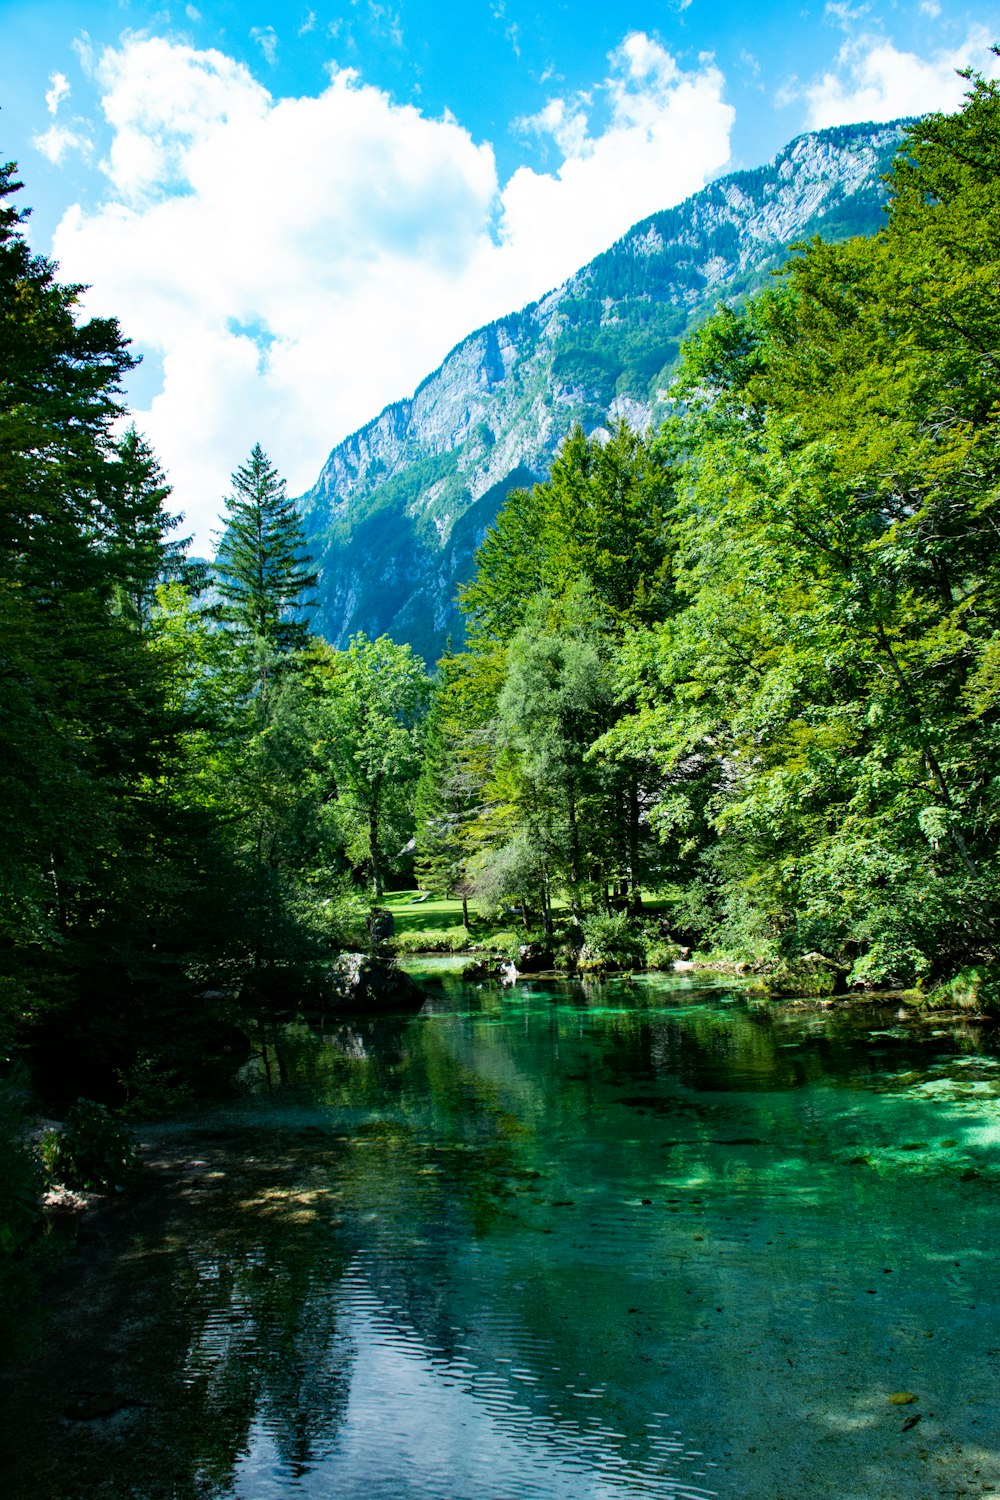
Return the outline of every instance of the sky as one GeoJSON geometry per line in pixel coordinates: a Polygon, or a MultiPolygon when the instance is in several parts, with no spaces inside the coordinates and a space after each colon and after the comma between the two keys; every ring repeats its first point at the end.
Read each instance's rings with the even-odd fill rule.
{"type": "Polygon", "coordinates": [[[639,0],[524,3],[520,0],[210,0],[157,6],[140,0],[0,0],[0,157],[18,161],[33,248],[56,259],[62,280],[86,284],[85,312],[117,317],[142,362],[127,391],[136,424],[156,449],[197,550],[207,553],[232,473],[259,441],[296,494],[311,486],[333,445],[412,390],[468,332],[543,295],[649,214],[680,201],[726,171],[759,165],[802,131],[848,121],[888,119],[961,104],[960,66],[1000,77],[1000,0],[785,4],[782,0],[639,0]]]}

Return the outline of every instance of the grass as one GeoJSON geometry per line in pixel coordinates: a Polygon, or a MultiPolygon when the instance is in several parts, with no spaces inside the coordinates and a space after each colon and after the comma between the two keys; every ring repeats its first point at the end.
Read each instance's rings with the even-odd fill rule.
{"type": "MultiPolygon", "coordinates": [[[[416,903],[414,898],[422,893],[416,890],[385,892],[380,904],[393,913],[396,933],[444,930],[462,926],[462,906],[460,901],[430,896],[423,902],[416,903]]],[[[471,899],[469,905],[470,918],[477,928],[482,926],[484,920],[471,899]]]]}
{"type": "MultiPolygon", "coordinates": [[[[396,933],[445,930],[462,925],[462,907],[461,900],[431,896],[418,903],[415,898],[422,894],[418,889],[385,893],[380,904],[393,913],[396,933]]],[[[477,936],[491,934],[500,928],[500,924],[489,922],[480,910],[476,901],[470,897],[468,905],[473,934],[477,936]]],[[[670,908],[669,897],[643,892],[644,913],[648,915],[661,914],[670,908]]],[[[558,899],[554,904],[556,914],[568,909],[568,903],[558,899]]],[[[508,916],[505,920],[505,929],[519,925],[508,916]]]]}

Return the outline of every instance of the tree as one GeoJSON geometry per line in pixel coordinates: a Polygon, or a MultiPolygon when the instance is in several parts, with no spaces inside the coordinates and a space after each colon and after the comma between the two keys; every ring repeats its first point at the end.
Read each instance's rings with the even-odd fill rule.
{"type": "Polygon", "coordinates": [[[553,464],[549,479],[532,490],[511,493],[476,554],[476,577],[460,591],[460,602],[468,617],[470,639],[475,647],[493,640],[505,642],[520,628],[535,597],[543,590],[557,599],[583,577],[615,632],[662,617],[669,606],[672,584],[671,562],[674,546],[669,520],[676,475],[668,448],[632,430],[622,421],[605,440],[586,437],[579,426],[570,434],[553,464]]]}
{"type": "Polygon", "coordinates": [[[705,862],[715,885],[717,932],[788,958],[816,949],[841,957],[857,982],[907,982],[997,954],[998,803],[996,645],[1000,623],[1000,427],[995,400],[1000,334],[994,290],[1000,271],[1000,89],[975,78],[961,114],[930,117],[913,127],[891,179],[888,224],[876,237],[833,246],[815,240],[788,264],[782,285],[741,312],[722,312],[690,347],[672,435],[683,471],[678,584],[689,605],[630,649],[637,715],[618,729],[619,742],[654,754],[670,779],[687,764],[711,766],[705,862]]]}
{"type": "Polygon", "coordinates": [[[232,474],[233,492],[226,500],[226,523],[217,551],[218,587],[224,603],[223,617],[241,637],[263,641],[277,654],[303,647],[309,637],[300,613],[312,602],[302,598],[318,583],[317,575],[309,571],[301,524],[292,502],[286,497],[285,484],[258,443],[247,461],[232,474]]]}
{"type": "MultiPolygon", "coordinates": [[[[479,867],[523,880],[530,866],[548,909],[550,880],[568,882],[578,906],[584,885],[638,906],[649,844],[647,810],[652,785],[659,782],[647,759],[623,753],[599,766],[592,748],[630,705],[613,687],[613,663],[627,634],[666,615],[677,606],[672,564],[677,542],[672,523],[677,470],[669,447],[620,423],[605,438],[587,438],[579,427],[569,435],[545,483],[510,495],[476,555],[477,576],[461,592],[473,655],[500,668],[485,672],[478,733],[502,752],[480,780],[482,811],[473,832],[479,867]],[[490,845],[509,844],[516,823],[518,858],[490,861],[490,845]]],[[[467,721],[470,740],[477,730],[467,721]]]]}
{"type": "Polygon", "coordinates": [[[469,849],[469,828],[478,810],[476,801],[477,785],[464,752],[465,740],[455,714],[458,678],[463,660],[449,653],[438,663],[438,676],[432,690],[430,707],[424,722],[424,745],[420,773],[415,790],[414,806],[417,878],[422,886],[437,896],[461,898],[464,927],[469,928],[468,896],[471,888],[466,866],[469,849]]]}
{"type": "Polygon", "coordinates": [[[380,900],[393,851],[402,849],[412,835],[412,802],[422,758],[422,724],[429,695],[429,683],[421,660],[408,645],[398,645],[385,635],[372,642],[361,632],[352,637],[347,651],[325,650],[319,657],[321,688],[318,708],[320,741],[317,753],[326,762],[339,809],[346,820],[345,834],[356,858],[368,865],[374,901],[380,900]]]}

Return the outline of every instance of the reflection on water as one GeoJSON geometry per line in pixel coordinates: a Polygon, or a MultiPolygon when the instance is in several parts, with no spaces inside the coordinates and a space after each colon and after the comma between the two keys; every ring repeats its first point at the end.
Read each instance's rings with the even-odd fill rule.
{"type": "Polygon", "coordinates": [[[471,989],[439,971],[424,1014],[409,1020],[284,1028],[269,1059],[247,1068],[240,1103],[156,1135],[164,1182],[155,1215],[115,1251],[114,1299],[65,1337],[108,1343],[103,1359],[120,1402],[109,1415],[64,1424],[29,1480],[24,1453],[12,1456],[13,1494],[337,1496],[339,1500],[513,1500],[513,1496],[621,1500],[634,1496],[873,1497],[1000,1493],[997,1384],[1000,1336],[995,1260],[1000,1174],[1000,1061],[973,1026],[901,1026],[896,1017],[833,1011],[771,1012],[729,993],[660,978],[632,984],[471,989]]]}

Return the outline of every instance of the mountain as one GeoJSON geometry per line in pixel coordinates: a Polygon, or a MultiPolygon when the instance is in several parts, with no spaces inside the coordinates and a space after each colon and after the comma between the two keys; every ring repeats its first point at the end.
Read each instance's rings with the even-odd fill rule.
{"type": "Polygon", "coordinates": [[[819,233],[830,240],[873,231],[880,226],[885,192],[881,179],[900,144],[904,123],[837,127],[797,138],[764,167],[725,176],[674,208],[654,214],[543,299],[476,331],[458,345],[408,400],[397,402],[333,449],[314,487],[299,502],[311,553],[321,575],[313,627],[337,645],[358,629],[410,642],[431,663],[441,654],[449,635],[457,647],[463,630],[454,599],[457,585],[471,575],[475,550],[509,490],[544,478],[558,445],[577,421],[590,433],[621,416],[640,429],[657,422],[682,340],[722,300],[735,301],[758,289],[795,243],[819,233]]]}

